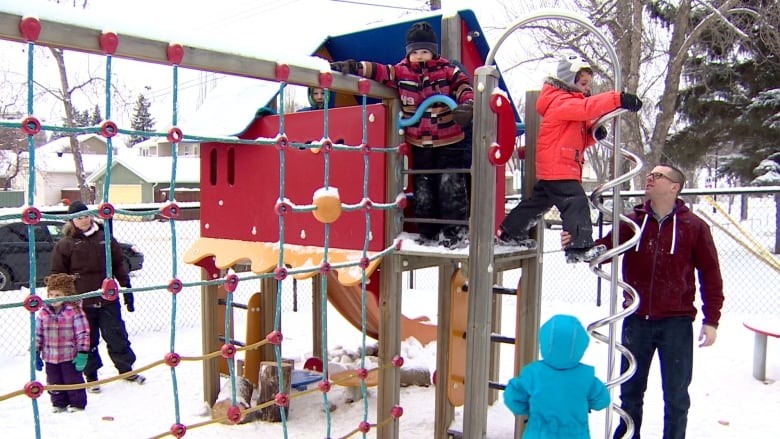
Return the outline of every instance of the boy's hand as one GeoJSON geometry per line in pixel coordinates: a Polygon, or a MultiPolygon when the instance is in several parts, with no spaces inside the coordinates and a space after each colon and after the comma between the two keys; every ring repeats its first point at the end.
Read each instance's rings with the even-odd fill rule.
{"type": "Polygon", "coordinates": [[[568,246],[571,241],[571,237],[570,233],[566,231],[562,231],[561,234],[561,248],[564,249],[568,246]]]}
{"type": "Polygon", "coordinates": [[[453,119],[459,126],[463,127],[467,127],[471,123],[473,116],[473,101],[469,101],[465,103],[458,105],[453,111],[453,119]]]}
{"type": "Polygon", "coordinates": [[[134,304],[134,297],[133,293],[124,293],[123,295],[126,308],[128,312],[133,312],[135,311],[134,304]]]}
{"type": "Polygon", "coordinates": [[[642,103],[640,99],[636,95],[623,92],[625,93],[621,93],[621,107],[629,111],[634,112],[638,112],[642,107],[642,103]]]}
{"type": "Polygon", "coordinates": [[[44,366],[43,360],[42,359],[40,355],[40,352],[36,352],[36,363],[35,367],[37,371],[42,371],[44,366]]]}
{"type": "Polygon", "coordinates": [[[341,72],[345,74],[358,74],[358,68],[359,66],[358,62],[353,59],[349,59],[347,60],[338,62],[334,62],[330,64],[331,70],[341,72]]]}

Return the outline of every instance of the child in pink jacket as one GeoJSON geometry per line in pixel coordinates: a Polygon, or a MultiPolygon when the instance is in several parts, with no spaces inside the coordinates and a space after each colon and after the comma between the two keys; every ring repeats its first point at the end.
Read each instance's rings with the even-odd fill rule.
{"type": "MultiPolygon", "coordinates": [[[[36,368],[40,371],[46,368],[47,384],[52,385],[84,384],[82,372],[86,364],[90,344],[89,327],[86,315],[79,305],[72,302],[60,301],[47,304],[38,312],[36,319],[36,353],[37,357],[36,368]]],[[[59,391],[49,391],[54,413],[84,411],[87,401],[86,391],[82,388],[77,390],[59,391]]],[[[49,299],[55,299],[76,294],[74,276],[62,273],[49,275],[46,279],[49,299]]]]}

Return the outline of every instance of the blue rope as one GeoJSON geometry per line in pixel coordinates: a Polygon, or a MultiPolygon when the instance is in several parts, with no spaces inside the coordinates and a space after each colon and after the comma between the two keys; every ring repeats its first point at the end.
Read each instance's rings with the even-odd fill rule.
{"type": "Polygon", "coordinates": [[[457,103],[452,99],[445,95],[433,95],[423,101],[412,116],[407,119],[403,119],[399,113],[397,122],[400,127],[405,127],[417,124],[420,120],[427,109],[435,103],[441,103],[445,104],[453,110],[457,107],[457,103]]]}

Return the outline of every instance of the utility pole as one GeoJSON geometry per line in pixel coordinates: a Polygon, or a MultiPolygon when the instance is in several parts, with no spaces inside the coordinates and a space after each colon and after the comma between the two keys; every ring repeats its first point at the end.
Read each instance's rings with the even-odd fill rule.
{"type": "Polygon", "coordinates": [[[432,11],[441,9],[441,0],[430,0],[430,10],[432,11]]]}

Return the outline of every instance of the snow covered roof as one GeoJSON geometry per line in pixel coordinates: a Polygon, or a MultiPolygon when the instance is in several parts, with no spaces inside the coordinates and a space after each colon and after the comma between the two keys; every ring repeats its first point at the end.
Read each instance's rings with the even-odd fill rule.
{"type": "MultiPolygon", "coordinates": [[[[146,182],[153,183],[171,182],[172,157],[162,157],[122,156],[114,159],[112,163],[112,168],[120,164],[146,182]]],[[[177,157],[176,183],[200,183],[200,158],[194,157],[177,157]]],[[[104,162],[101,167],[93,172],[86,180],[90,183],[94,183],[106,174],[106,165],[104,162]]]]}
{"type": "MultiPolygon", "coordinates": [[[[45,153],[57,153],[70,151],[70,137],[60,137],[40,146],[36,148],[36,152],[45,153]]],[[[100,140],[103,144],[107,143],[104,137],[95,133],[88,133],[86,134],[81,134],[76,137],[78,143],[81,144],[94,138],[100,140]]]]}
{"type": "MultiPolygon", "coordinates": [[[[52,173],[75,174],[76,170],[73,155],[69,153],[58,154],[53,152],[41,153],[36,152],[36,157],[35,168],[42,172],[52,173]]],[[[84,170],[87,175],[93,172],[100,167],[105,165],[107,158],[106,154],[82,154],[82,163],[84,170]]]]}

